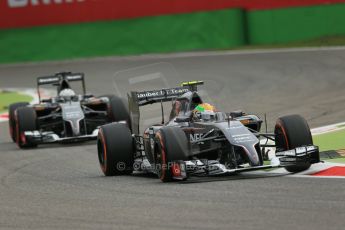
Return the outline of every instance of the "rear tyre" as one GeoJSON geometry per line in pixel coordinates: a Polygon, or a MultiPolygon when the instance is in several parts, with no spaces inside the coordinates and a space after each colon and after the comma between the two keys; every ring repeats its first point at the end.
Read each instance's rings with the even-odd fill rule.
{"type": "MultiPolygon", "coordinates": [[[[299,115],[291,115],[287,116],[281,117],[277,120],[275,128],[276,142],[277,151],[284,151],[308,145],[313,145],[312,135],[311,134],[310,129],[305,119],[299,115]]],[[[295,166],[290,166],[284,167],[287,171],[295,173],[300,172],[306,170],[311,166],[311,162],[304,162],[306,163],[299,164],[295,166]]]]}
{"type": "Polygon", "coordinates": [[[98,138],[97,142],[98,156],[101,169],[105,176],[110,176],[131,174],[133,171],[134,157],[133,159],[134,152],[133,143],[133,139],[131,133],[129,129],[125,124],[117,123],[113,123],[102,126],[99,130],[98,138]]]}
{"type": "Polygon", "coordinates": [[[15,113],[16,109],[21,108],[19,107],[24,107],[30,104],[26,102],[18,102],[20,103],[15,103],[10,105],[9,108],[8,115],[9,113],[9,130],[10,136],[13,142],[16,142],[16,124],[15,113]]]}
{"type": "Polygon", "coordinates": [[[126,121],[128,125],[128,127],[131,127],[131,121],[129,113],[128,105],[124,99],[120,97],[113,95],[113,96],[109,98],[109,120],[113,122],[126,121]]]}
{"type": "Polygon", "coordinates": [[[172,162],[180,161],[184,161],[188,159],[188,155],[189,147],[187,138],[184,132],[181,128],[175,127],[164,127],[156,133],[155,142],[155,158],[157,174],[162,182],[166,182],[173,181],[172,166],[172,162]]]}
{"type": "Polygon", "coordinates": [[[21,148],[30,148],[37,147],[37,144],[35,143],[30,142],[30,140],[26,139],[25,135],[23,134],[27,131],[33,131],[37,130],[37,118],[36,111],[31,107],[20,107],[15,111],[16,121],[16,141],[17,145],[21,148]]]}

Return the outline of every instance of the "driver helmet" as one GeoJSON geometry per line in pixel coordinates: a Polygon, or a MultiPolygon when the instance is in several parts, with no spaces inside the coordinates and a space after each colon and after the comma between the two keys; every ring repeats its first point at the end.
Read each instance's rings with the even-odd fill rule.
{"type": "Polygon", "coordinates": [[[76,95],[74,91],[72,89],[68,88],[61,90],[59,94],[60,97],[72,97],[76,95]]]}
{"type": "Polygon", "coordinates": [[[215,120],[216,116],[216,111],[215,107],[208,103],[201,103],[203,104],[199,104],[193,111],[193,116],[194,120],[203,121],[211,121],[215,120]]]}

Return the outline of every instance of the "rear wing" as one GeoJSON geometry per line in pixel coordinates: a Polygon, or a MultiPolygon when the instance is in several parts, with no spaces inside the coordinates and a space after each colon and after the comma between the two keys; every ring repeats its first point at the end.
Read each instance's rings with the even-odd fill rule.
{"type": "Polygon", "coordinates": [[[37,90],[40,102],[41,100],[40,89],[40,86],[45,85],[53,85],[58,87],[57,90],[59,94],[59,88],[64,80],[66,82],[81,81],[82,83],[83,92],[84,96],[86,94],[86,90],[85,83],[84,73],[83,73],[62,72],[51,76],[46,76],[38,77],[37,80],[37,90]]]}
{"type": "Polygon", "coordinates": [[[37,79],[37,83],[38,87],[40,85],[52,85],[57,84],[61,81],[61,77],[59,76],[44,76],[42,77],[38,77],[37,79]]]}
{"type": "MultiPolygon", "coordinates": [[[[202,85],[205,83],[202,81],[192,81],[190,82],[183,82],[180,87],[165,89],[147,91],[143,91],[139,92],[133,91],[128,95],[129,107],[129,111],[131,118],[131,126],[133,134],[139,134],[140,106],[157,103],[161,103],[171,101],[181,96],[185,93],[190,92],[197,91],[197,85],[202,85]]],[[[162,108],[162,117],[164,116],[163,111],[163,105],[162,108]]]]}
{"type": "Polygon", "coordinates": [[[180,96],[189,91],[189,89],[180,87],[179,88],[175,88],[156,90],[150,91],[136,92],[132,92],[132,97],[136,97],[137,99],[138,105],[141,106],[149,104],[153,104],[153,103],[170,101],[180,96]]]}
{"type": "Polygon", "coordinates": [[[187,92],[192,91],[190,92],[197,91],[197,87],[198,85],[202,85],[205,83],[202,81],[191,81],[189,82],[183,82],[180,87],[165,89],[148,91],[136,92],[132,92],[131,95],[132,97],[136,97],[139,106],[156,103],[159,102],[163,102],[170,101],[182,95],[187,92]]]}

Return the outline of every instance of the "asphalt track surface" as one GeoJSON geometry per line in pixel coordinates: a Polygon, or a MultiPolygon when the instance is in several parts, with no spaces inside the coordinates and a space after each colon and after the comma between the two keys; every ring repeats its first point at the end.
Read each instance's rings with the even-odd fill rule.
{"type": "MultiPolygon", "coordinates": [[[[36,149],[22,151],[10,142],[7,123],[0,123],[0,229],[259,229],[321,229],[345,229],[345,182],[341,179],[299,178],[273,174],[247,175],[228,177],[221,180],[197,180],[192,183],[173,183],[163,184],[155,176],[143,175],[104,178],[99,168],[95,144],[42,146],[36,149]]],[[[285,114],[298,113],[306,117],[312,127],[345,121],[345,49],[334,50],[228,54],[173,57],[101,58],[100,59],[17,65],[0,65],[0,87],[34,87],[36,77],[64,70],[81,71],[86,73],[88,90],[98,95],[114,92],[113,79],[117,71],[160,62],[171,63],[178,73],[173,76],[164,75],[165,83],[172,87],[183,80],[206,80],[205,89],[208,93],[207,97],[220,109],[226,111],[240,109],[262,115],[266,112],[270,129],[277,117],[285,114]]],[[[126,84],[120,79],[129,76],[122,73],[116,82],[119,89],[126,91],[126,84]]],[[[151,118],[156,116],[154,109],[148,108],[146,112],[151,118]]],[[[156,86],[151,82],[143,82],[142,86],[156,86]]]]}

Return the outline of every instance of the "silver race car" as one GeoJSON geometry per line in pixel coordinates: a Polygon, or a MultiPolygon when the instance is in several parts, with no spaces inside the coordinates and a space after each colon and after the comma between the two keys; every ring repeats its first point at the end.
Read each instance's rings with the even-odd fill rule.
{"type": "Polygon", "coordinates": [[[39,97],[39,103],[32,105],[25,103],[17,103],[9,105],[9,125],[10,135],[13,141],[17,143],[20,148],[36,147],[38,144],[53,143],[59,142],[62,143],[92,140],[97,138],[98,130],[100,126],[111,122],[123,120],[128,117],[128,109],[122,99],[113,95],[108,95],[97,97],[86,93],[84,75],[83,73],[60,72],[54,75],[37,78],[37,89],[39,97]],[[42,99],[40,87],[44,85],[53,85],[57,90],[57,95],[46,99],[42,99]],[[72,88],[70,82],[81,82],[82,86],[82,94],[76,94],[72,88]]]}
{"type": "Polygon", "coordinates": [[[314,145],[308,124],[300,115],[283,116],[278,119],[273,133],[261,132],[262,121],[258,116],[246,114],[240,111],[228,113],[217,111],[212,105],[205,103],[197,91],[197,86],[204,83],[198,81],[183,83],[182,87],[141,92],[131,92],[129,99],[130,116],[123,121],[105,125],[100,128],[98,139],[98,155],[101,168],[106,176],[129,174],[135,171],[143,171],[156,173],[163,182],[178,180],[184,180],[191,176],[215,176],[226,175],[246,171],[272,168],[277,167],[284,167],[291,172],[298,172],[308,169],[312,164],[320,161],[318,147],[314,145]],[[162,103],[168,101],[173,101],[169,120],[160,122],[146,129],[140,135],[139,128],[140,107],[154,103],[162,103]],[[265,164],[264,160],[267,154],[267,148],[275,148],[275,156],[271,158],[271,163],[265,164]],[[131,123],[126,122],[131,119],[131,123]]]}

